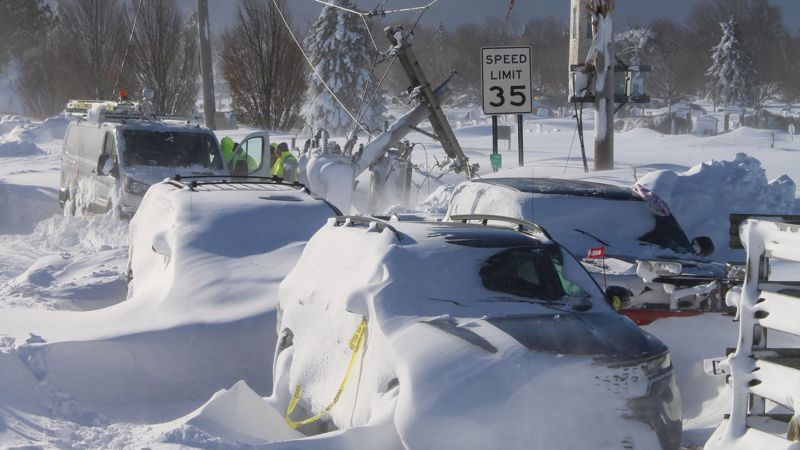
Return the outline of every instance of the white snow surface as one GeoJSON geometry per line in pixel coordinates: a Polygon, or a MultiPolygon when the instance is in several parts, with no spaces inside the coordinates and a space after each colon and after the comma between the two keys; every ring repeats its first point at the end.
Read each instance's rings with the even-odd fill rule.
{"type": "MultiPolygon", "coordinates": [[[[0,142],[28,148],[21,154],[0,150],[0,370],[0,447],[30,446],[46,448],[243,448],[270,444],[275,448],[323,448],[394,447],[399,441],[388,410],[396,405],[385,400],[372,418],[361,418],[363,426],[300,441],[268,444],[297,437],[284,426],[280,398],[261,399],[270,394],[275,338],[274,308],[278,286],[304,245],[286,240],[242,257],[246,247],[220,245],[225,235],[254,220],[248,215],[232,224],[195,220],[198,247],[229,249],[237,255],[216,255],[212,262],[195,246],[195,257],[187,259],[190,274],[153,269],[154,283],[144,290],[135,285],[133,297],[127,300],[128,224],[109,216],[63,217],[56,202],[64,121],[61,117],[38,123],[7,115],[0,122],[0,142]],[[157,289],[161,283],[173,283],[171,289],[157,289]]],[[[743,128],[719,137],[667,136],[641,129],[615,135],[617,170],[583,174],[576,141],[573,147],[574,123],[566,119],[536,119],[525,126],[525,167],[516,168],[516,152],[502,152],[506,164],[498,176],[553,176],[592,180],[629,186],[638,180],[665,199],[690,236],[710,235],[724,256],[727,239],[726,217],[729,212],[790,213],[796,210],[797,187],[789,180],[800,180],[800,142],[778,131],[771,149],[772,132],[743,128]]],[[[668,344],[683,396],[684,446],[703,445],[728,409],[731,398],[722,378],[702,374],[702,358],[721,356],[736,343],[737,325],[727,316],[708,314],[697,317],[660,320],[645,328],[668,344]]],[[[434,153],[441,161],[440,146],[416,132],[409,139],[426,144],[427,152],[415,151],[414,198],[418,202],[443,185],[426,203],[429,212],[442,212],[450,187],[464,177],[434,168],[434,153]]],[[[468,157],[488,176],[491,128],[485,125],[455,130],[468,157]]],[[[409,427],[427,407],[422,399],[403,405],[409,427]]],[[[135,221],[165,228],[173,224],[171,217],[144,214],[135,221]]],[[[243,206],[214,200],[221,217],[243,206]]],[[[361,176],[353,200],[363,202],[368,176],[361,176]]],[[[272,237],[272,228],[252,225],[247,233],[272,237]]],[[[467,399],[454,394],[445,398],[445,406],[454,407],[467,399]]],[[[586,114],[586,142],[593,140],[591,114],[586,114]]],[[[418,359],[417,367],[430,367],[441,362],[418,359]]],[[[546,424],[553,419],[544,412],[537,419],[546,424]]],[[[251,130],[229,132],[236,140],[251,130]]],[[[342,329],[350,333],[355,323],[341,323],[342,329]]],[[[446,275],[432,268],[431,280],[446,275]]],[[[278,142],[293,136],[274,133],[278,142]]],[[[426,429],[419,437],[437,433],[435,429],[426,429]]],[[[442,380],[422,379],[418,383],[437,383],[442,380]]],[[[790,338],[772,343],[795,344],[790,338]]],[[[387,361],[375,359],[375,370],[387,361]]],[[[554,389],[553,402],[563,396],[554,389]]]]}

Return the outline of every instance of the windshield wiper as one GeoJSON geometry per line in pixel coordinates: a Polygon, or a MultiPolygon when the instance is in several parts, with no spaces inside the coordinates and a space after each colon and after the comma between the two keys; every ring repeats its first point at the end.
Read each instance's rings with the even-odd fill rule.
{"type": "Polygon", "coordinates": [[[590,233],[586,231],[579,229],[575,228],[574,231],[578,232],[587,236],[593,239],[601,244],[605,246],[609,246],[611,245],[590,233]]]}

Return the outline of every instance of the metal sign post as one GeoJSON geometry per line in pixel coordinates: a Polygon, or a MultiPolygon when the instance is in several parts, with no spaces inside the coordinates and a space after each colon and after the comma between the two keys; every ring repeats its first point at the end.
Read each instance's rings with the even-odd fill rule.
{"type": "Polygon", "coordinates": [[[789,134],[791,138],[791,142],[794,142],[795,129],[795,125],[793,124],[789,124],[788,129],[788,134],[789,134]]]}
{"type": "MultiPolygon", "coordinates": [[[[498,152],[497,115],[502,114],[518,114],[518,130],[521,129],[522,114],[532,112],[532,66],[531,50],[530,46],[516,46],[514,47],[485,47],[481,49],[482,75],[481,79],[483,112],[492,116],[493,140],[493,152],[491,158],[493,170],[499,170],[501,163],[501,157],[498,152]]],[[[522,163],[522,146],[523,136],[519,130],[518,136],[520,152],[520,166],[522,163]]]]}
{"type": "Polygon", "coordinates": [[[492,142],[493,144],[492,149],[492,153],[490,157],[490,161],[493,172],[498,172],[502,165],[502,158],[498,151],[499,130],[498,129],[498,115],[492,115],[492,142]]]}
{"type": "Polygon", "coordinates": [[[517,116],[517,123],[518,145],[518,159],[519,157],[518,163],[519,167],[524,167],[523,140],[523,117],[520,113],[517,116]]]}

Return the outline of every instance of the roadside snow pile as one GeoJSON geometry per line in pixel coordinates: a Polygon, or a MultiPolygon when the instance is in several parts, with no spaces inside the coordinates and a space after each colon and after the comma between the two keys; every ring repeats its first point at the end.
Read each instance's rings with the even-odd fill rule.
{"type": "Polygon", "coordinates": [[[740,127],[728,133],[701,139],[693,146],[700,147],[732,147],[769,148],[773,138],[774,131],[763,129],[756,129],[748,127],[740,127]]]}
{"type": "Polygon", "coordinates": [[[163,442],[198,447],[216,447],[223,443],[232,447],[237,443],[254,446],[268,444],[272,442],[303,438],[301,433],[286,427],[283,416],[267,402],[249,387],[245,381],[239,381],[229,389],[219,391],[202,407],[176,422],[186,421],[184,425],[165,434],[163,438],[163,442]]]}
{"type": "MultiPolygon", "coordinates": [[[[0,295],[14,298],[14,306],[32,309],[84,310],[102,308],[126,299],[126,286],[125,275],[128,247],[128,224],[108,214],[102,216],[70,217],[54,215],[52,211],[41,209],[49,214],[47,218],[38,218],[38,222],[21,220],[16,223],[17,227],[33,228],[28,236],[19,236],[19,240],[27,242],[31,252],[39,256],[24,270],[21,266],[16,273],[6,266],[3,275],[11,277],[5,285],[0,285],[0,295]]],[[[57,203],[54,198],[48,198],[47,206],[57,210],[57,203]]],[[[8,202],[13,209],[19,202],[8,202]]],[[[28,212],[36,210],[29,207],[28,212]]]]}
{"type": "Polygon", "coordinates": [[[717,250],[712,257],[719,261],[735,258],[744,259],[743,251],[728,249],[730,213],[793,214],[800,211],[800,203],[795,197],[796,185],[792,179],[785,175],[769,182],[760,161],[743,153],[738,153],[733,161],[714,161],[701,163],[682,173],[664,170],[653,172],[640,179],[638,183],[657,193],[668,205],[690,238],[703,235],[712,237],[717,250]]]}
{"type": "MultiPolygon", "coordinates": [[[[0,181],[0,222],[0,235],[11,234],[26,234],[32,232],[37,223],[59,212],[56,189],[7,183],[0,181]]],[[[0,143],[0,152],[2,152],[3,145],[0,143]]]]}
{"type": "Polygon", "coordinates": [[[7,133],[18,126],[23,126],[31,124],[31,121],[23,117],[15,115],[5,115],[0,118],[0,134],[4,134],[7,133]]]}
{"type": "Polygon", "coordinates": [[[128,245],[128,229],[129,223],[116,217],[112,212],[103,215],[71,216],[56,215],[38,223],[33,234],[43,248],[54,251],[61,251],[67,248],[93,252],[125,247],[128,245]]]}
{"type": "Polygon", "coordinates": [[[0,158],[7,157],[22,157],[39,155],[45,153],[34,143],[35,135],[28,129],[21,126],[17,126],[3,136],[0,136],[0,158]]]}
{"type": "Polygon", "coordinates": [[[54,139],[64,139],[68,125],[70,120],[62,116],[54,116],[46,119],[42,123],[33,124],[30,128],[36,135],[39,140],[54,139]]]}

